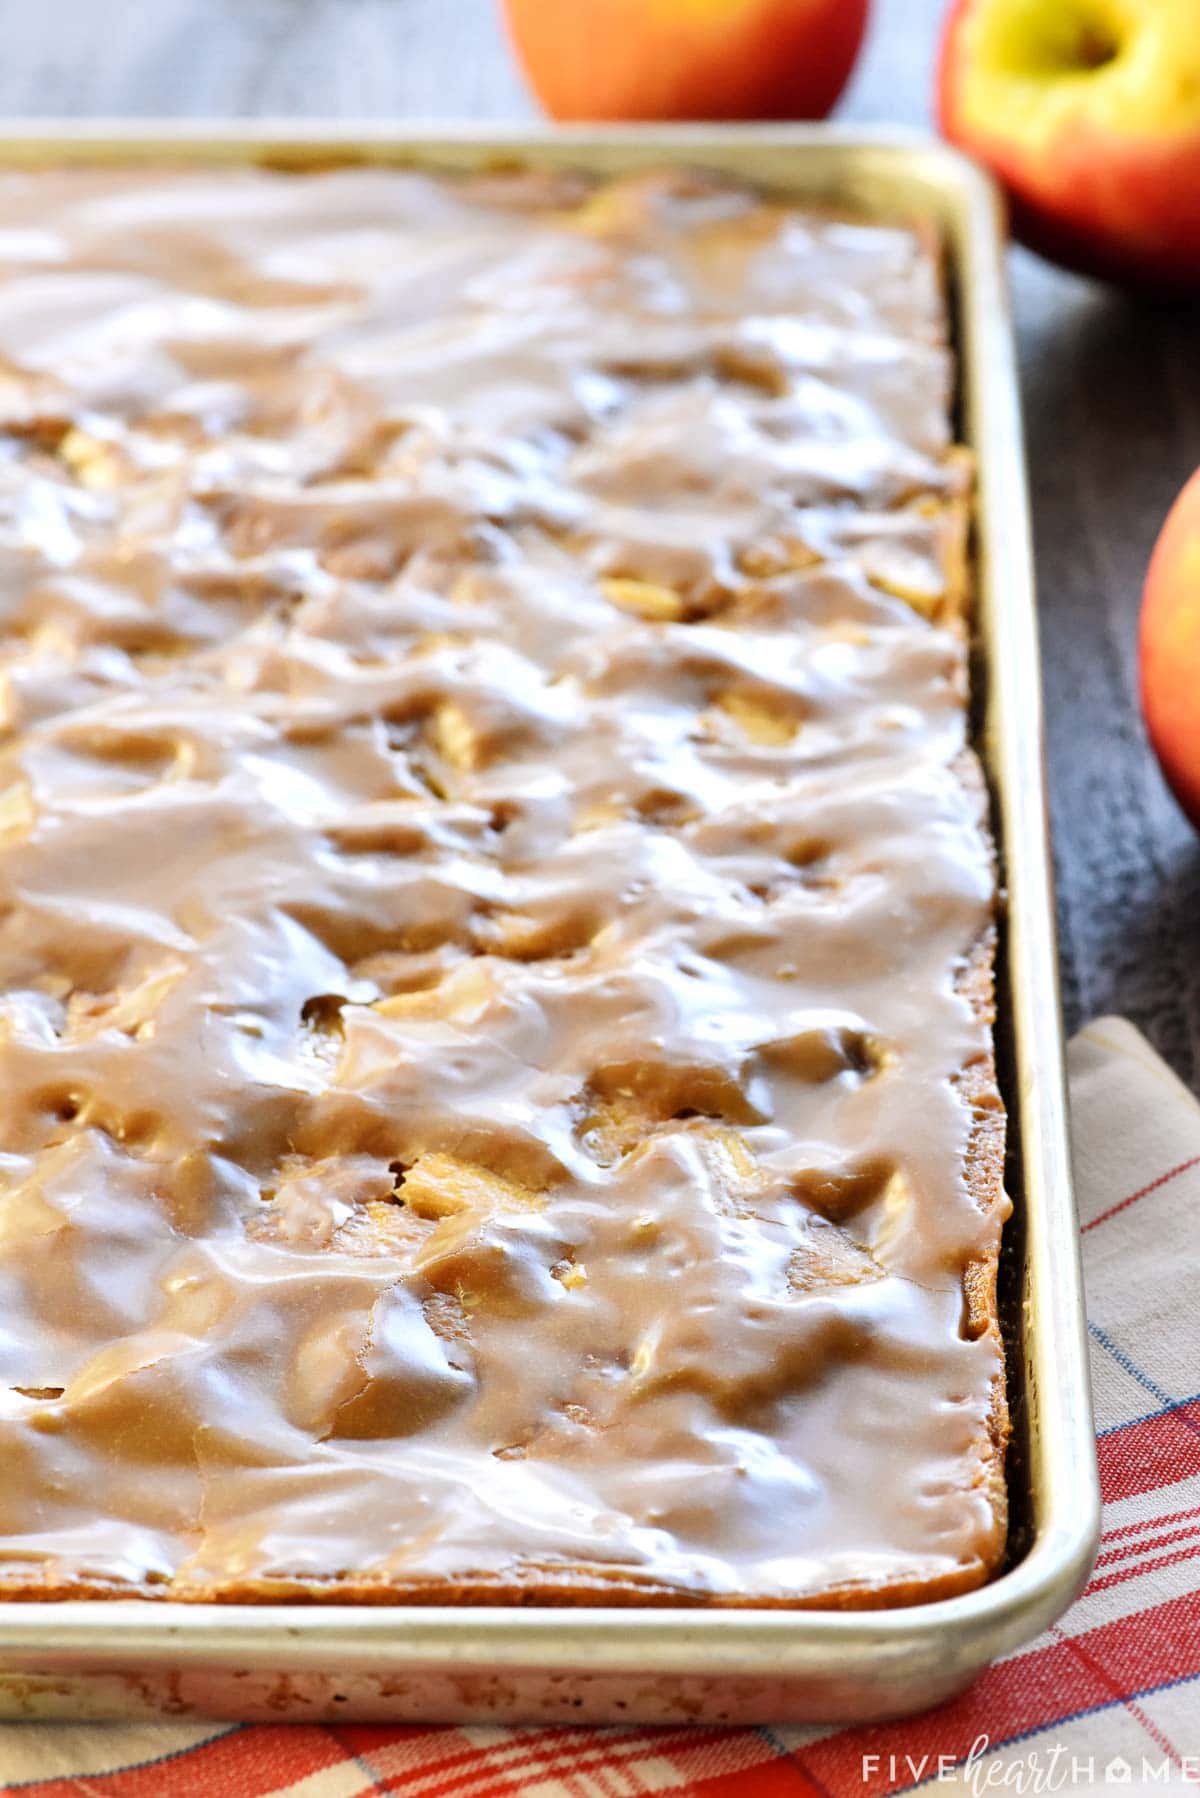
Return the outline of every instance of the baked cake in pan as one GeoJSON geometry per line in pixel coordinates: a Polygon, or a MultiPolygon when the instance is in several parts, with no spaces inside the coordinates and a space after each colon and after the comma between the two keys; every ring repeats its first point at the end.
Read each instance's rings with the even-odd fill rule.
{"type": "Polygon", "coordinates": [[[991,1050],[994,877],[982,782],[966,742],[966,460],[951,439],[953,369],[935,245],[921,232],[813,215],[710,176],[669,171],[597,184],[573,175],[503,172],[467,179],[358,168],[297,175],[232,170],[9,173],[0,178],[0,467],[5,747],[0,818],[0,1595],[574,1604],[878,1605],[934,1599],[982,1582],[1004,1549],[1004,1386],[995,1304],[1004,1127],[991,1050]]]}

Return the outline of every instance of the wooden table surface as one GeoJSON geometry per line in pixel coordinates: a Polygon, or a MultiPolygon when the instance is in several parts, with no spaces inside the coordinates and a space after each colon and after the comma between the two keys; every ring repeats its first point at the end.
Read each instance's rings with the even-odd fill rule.
{"type": "MultiPolygon", "coordinates": [[[[1147,750],[1137,715],[1135,645],[1139,591],[1147,557],[1165,510],[1200,457],[1200,311],[1138,304],[1051,270],[1019,252],[1014,261],[1039,565],[1066,1010],[1071,1026],[1103,1010],[1123,1011],[1141,1025],[1184,1077],[1200,1089],[1200,843],[1176,812],[1147,750]]],[[[16,115],[200,115],[239,114],[513,118],[532,111],[501,39],[491,0],[52,0],[8,7],[0,81],[0,113],[16,115]]],[[[927,122],[932,52],[943,0],[876,0],[874,31],[840,115],[858,121],[927,122]]]]}

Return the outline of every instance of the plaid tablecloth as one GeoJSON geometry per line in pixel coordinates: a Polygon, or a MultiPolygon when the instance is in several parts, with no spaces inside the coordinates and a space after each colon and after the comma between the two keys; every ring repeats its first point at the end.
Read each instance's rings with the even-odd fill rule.
{"type": "Polygon", "coordinates": [[[1087,1590],[1063,1622],[1027,1649],[992,1668],[964,1698],[922,1717],[879,1728],[740,1731],[546,1728],[243,1727],[204,1723],[131,1726],[10,1725],[0,1733],[1,1790],[37,1798],[269,1798],[348,1798],[393,1792],[419,1798],[630,1798],[666,1792],[678,1798],[794,1798],[800,1794],[889,1794],[927,1785],[988,1792],[1050,1793],[1080,1786],[1200,1787],[1200,1108],[1129,1026],[1109,1019],[1090,1027],[1071,1047],[1072,1096],[1105,1510],[1101,1553],[1087,1590]]]}

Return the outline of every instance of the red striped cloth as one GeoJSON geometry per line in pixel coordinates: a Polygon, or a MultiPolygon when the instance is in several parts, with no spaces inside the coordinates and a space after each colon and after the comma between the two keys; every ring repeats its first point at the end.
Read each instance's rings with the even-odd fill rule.
{"type": "Polygon", "coordinates": [[[986,1673],[964,1698],[919,1718],[869,1729],[690,1730],[542,1728],[243,1727],[205,1723],[128,1726],[11,1725],[0,1736],[2,1790],[42,1798],[166,1798],[212,1793],[228,1798],[346,1798],[391,1792],[418,1798],[636,1798],[661,1792],[679,1798],[795,1798],[802,1793],[870,1798],[940,1784],[972,1792],[1055,1792],[1073,1784],[1149,1782],[1155,1791],[1200,1782],[1200,1157],[1200,1108],[1128,1025],[1103,1020],[1072,1044],[1071,1071],[1078,1182],[1087,1272],[1105,1516],[1100,1556],[1086,1592],[1058,1627],[986,1673]]]}

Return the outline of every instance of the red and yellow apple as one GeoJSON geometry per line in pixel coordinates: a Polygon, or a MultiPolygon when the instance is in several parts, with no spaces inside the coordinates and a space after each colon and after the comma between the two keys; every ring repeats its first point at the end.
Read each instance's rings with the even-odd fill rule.
{"type": "Polygon", "coordinates": [[[953,0],[943,33],[938,74],[938,111],[944,135],[989,166],[1008,191],[1017,235],[1058,262],[1123,281],[1169,287],[1200,286],[1200,0],[953,0]]]}
{"type": "Polygon", "coordinates": [[[1198,470],[1177,500],[1160,535],[1147,576],[1141,620],[1140,643],[1142,703],[1149,734],[1168,781],[1189,817],[1200,827],[1200,474],[1198,470]]]}
{"type": "Polygon", "coordinates": [[[504,0],[510,36],[537,97],[553,117],[565,120],[769,119],[822,117],[833,107],[852,70],[864,33],[869,0],[504,0]]]}

